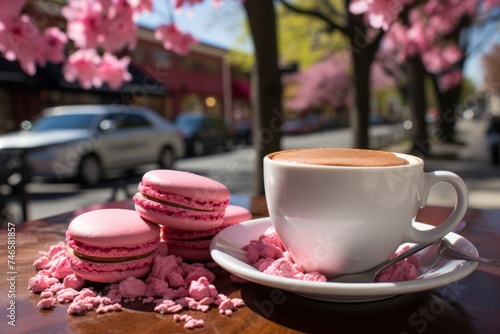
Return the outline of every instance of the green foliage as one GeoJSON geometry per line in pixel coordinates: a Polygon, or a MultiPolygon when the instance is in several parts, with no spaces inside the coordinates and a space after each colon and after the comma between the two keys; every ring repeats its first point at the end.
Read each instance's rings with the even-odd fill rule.
{"type": "MultiPolygon", "coordinates": [[[[298,63],[301,70],[308,68],[313,64],[336,52],[348,50],[349,42],[345,36],[337,31],[330,32],[326,31],[326,26],[324,22],[315,17],[295,13],[285,8],[276,1],[276,7],[278,30],[278,49],[280,53],[280,60],[283,64],[298,63]]],[[[239,69],[245,71],[249,71],[253,64],[253,55],[240,50],[230,50],[226,58],[229,63],[239,69]]],[[[325,6],[323,1],[311,0],[302,0],[298,2],[299,7],[308,8],[313,7],[324,13],[329,13],[327,8],[335,8],[338,13],[343,12],[342,6],[343,2],[338,0],[329,0],[330,5],[325,6]]],[[[246,36],[250,35],[247,25],[243,31],[246,36]]]]}
{"type": "Polygon", "coordinates": [[[228,53],[225,58],[228,63],[242,72],[250,72],[251,68],[252,67],[254,62],[254,58],[252,54],[239,50],[235,49],[231,49],[228,53]]]}
{"type": "MultiPolygon", "coordinates": [[[[349,44],[348,40],[340,33],[336,31],[330,33],[325,31],[326,27],[324,22],[315,17],[307,15],[303,15],[292,12],[280,5],[277,11],[278,15],[279,33],[279,47],[281,58],[284,63],[298,62],[302,70],[332,54],[339,51],[345,50],[349,44]]],[[[318,1],[300,1],[300,5],[306,7],[307,3],[313,3],[318,1]]]]}

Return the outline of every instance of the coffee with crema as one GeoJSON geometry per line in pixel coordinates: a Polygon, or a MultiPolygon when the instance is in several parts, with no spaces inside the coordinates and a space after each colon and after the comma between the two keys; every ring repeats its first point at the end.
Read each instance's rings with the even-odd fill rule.
{"type": "Polygon", "coordinates": [[[333,148],[315,148],[313,149],[303,149],[279,151],[268,156],[273,160],[291,163],[315,165],[334,166],[359,167],[383,167],[407,165],[408,161],[390,152],[372,150],[333,148]]]}

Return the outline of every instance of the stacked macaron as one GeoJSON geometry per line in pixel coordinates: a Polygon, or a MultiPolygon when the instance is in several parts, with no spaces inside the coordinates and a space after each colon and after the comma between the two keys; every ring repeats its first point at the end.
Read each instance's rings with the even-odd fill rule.
{"type": "Polygon", "coordinates": [[[188,172],[169,170],[153,170],[145,173],[138,187],[139,191],[134,197],[136,211],[144,218],[161,226],[162,230],[162,239],[167,243],[170,253],[180,256],[186,260],[210,260],[209,245],[214,235],[228,226],[250,219],[251,215],[249,211],[243,208],[229,205],[230,193],[226,186],[212,179],[188,172]]]}
{"type": "Polygon", "coordinates": [[[194,231],[179,229],[164,227],[161,228],[161,239],[166,242],[170,253],[179,256],[185,260],[195,260],[199,261],[204,260],[210,260],[211,258],[209,247],[212,239],[218,233],[224,229],[235,224],[251,219],[251,213],[245,208],[233,205],[229,205],[226,209],[222,224],[216,228],[205,230],[200,230],[194,231]]]}
{"type": "Polygon", "coordinates": [[[134,197],[136,211],[144,218],[163,226],[187,230],[205,230],[215,228],[222,224],[225,210],[229,204],[230,193],[226,186],[212,179],[188,172],[169,170],[153,170],[144,174],[138,187],[139,191],[134,197]]]}
{"type": "Polygon", "coordinates": [[[129,277],[139,278],[145,275],[150,271],[156,251],[160,242],[160,228],[156,225],[145,220],[133,210],[119,209],[101,209],[84,213],[73,219],[69,225],[66,235],[68,250],[68,260],[75,274],[87,280],[105,283],[119,282],[129,277]]]}

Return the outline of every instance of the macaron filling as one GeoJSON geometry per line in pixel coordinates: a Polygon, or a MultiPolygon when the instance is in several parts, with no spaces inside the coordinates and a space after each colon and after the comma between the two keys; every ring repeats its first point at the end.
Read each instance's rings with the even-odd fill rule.
{"type": "MultiPolygon", "coordinates": [[[[145,197],[142,193],[137,193],[133,198],[137,206],[156,212],[166,217],[179,218],[183,219],[187,218],[195,220],[220,220],[221,222],[225,212],[224,210],[211,211],[207,211],[180,206],[174,206],[160,202],[155,200],[151,200],[145,197]]],[[[155,221],[146,215],[145,217],[150,220],[155,221]]],[[[143,212],[137,211],[141,214],[143,212]]]]}
{"type": "Polygon", "coordinates": [[[155,252],[154,250],[147,253],[142,254],[134,256],[122,257],[103,257],[91,256],[79,253],[73,249],[69,249],[73,254],[75,256],[83,260],[86,260],[94,262],[109,263],[116,263],[135,260],[141,259],[147,257],[151,255],[155,252]]]}
{"type": "Polygon", "coordinates": [[[164,204],[172,205],[174,204],[180,207],[185,208],[192,210],[211,211],[223,211],[229,204],[229,199],[225,199],[220,201],[212,200],[194,199],[190,197],[176,194],[174,193],[160,191],[142,181],[138,184],[138,189],[144,198],[164,204]]]}
{"type": "MultiPolygon", "coordinates": [[[[74,239],[67,232],[66,238],[68,246],[77,254],[80,254],[82,258],[86,258],[90,257],[97,258],[105,258],[112,259],[117,258],[138,257],[145,257],[145,254],[151,254],[156,250],[159,244],[160,240],[159,236],[153,241],[138,245],[130,246],[113,247],[109,246],[109,247],[90,245],[88,243],[84,243],[74,239]]],[[[106,262],[105,260],[100,262],[106,262]]]]}
{"type": "MultiPolygon", "coordinates": [[[[118,262],[114,263],[100,262],[92,261],[80,258],[70,251],[69,253],[68,260],[72,268],[75,272],[100,273],[126,272],[141,271],[149,271],[153,263],[154,257],[153,253],[146,257],[139,259],[118,262]]],[[[82,277],[86,279],[88,277],[82,277]]]]}
{"type": "Polygon", "coordinates": [[[177,203],[170,202],[159,200],[157,199],[141,193],[141,194],[145,199],[157,202],[161,204],[163,204],[174,207],[196,211],[208,212],[212,212],[216,210],[212,209],[201,209],[190,207],[185,206],[177,203]]]}

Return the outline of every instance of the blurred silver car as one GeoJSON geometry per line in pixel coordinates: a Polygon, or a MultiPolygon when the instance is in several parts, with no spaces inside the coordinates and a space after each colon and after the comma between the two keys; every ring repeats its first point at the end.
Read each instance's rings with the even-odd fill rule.
{"type": "Polygon", "coordinates": [[[55,177],[61,180],[77,177],[81,183],[88,185],[96,185],[102,180],[104,171],[116,169],[128,169],[147,164],[156,163],[162,168],[172,168],[175,160],[184,156],[185,150],[183,140],[173,124],[152,110],[143,107],[126,105],[75,105],[54,107],[44,110],[38,118],[32,122],[23,122],[22,131],[0,136],[0,149],[5,157],[9,156],[9,151],[27,150],[27,161],[32,175],[55,177]]]}

